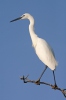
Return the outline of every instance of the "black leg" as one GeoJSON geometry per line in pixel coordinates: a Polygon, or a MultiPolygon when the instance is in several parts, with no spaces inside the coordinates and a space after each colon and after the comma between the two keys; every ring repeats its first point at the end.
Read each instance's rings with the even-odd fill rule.
{"type": "Polygon", "coordinates": [[[40,85],[40,80],[47,68],[47,66],[46,66],[39,78],[36,82],[37,85],[40,85]]]}
{"type": "Polygon", "coordinates": [[[54,79],[55,87],[57,87],[55,76],[55,74],[53,70],[53,75],[54,79]]]}
{"type": "Polygon", "coordinates": [[[47,68],[47,66],[45,66],[45,68],[39,78],[39,80],[40,80],[47,68]]]}

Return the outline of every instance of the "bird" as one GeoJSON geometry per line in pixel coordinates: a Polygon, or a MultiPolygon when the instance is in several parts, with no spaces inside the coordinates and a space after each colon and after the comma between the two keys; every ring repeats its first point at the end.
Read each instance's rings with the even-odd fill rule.
{"type": "Polygon", "coordinates": [[[45,67],[38,80],[36,81],[37,83],[41,81],[40,80],[44,73],[48,67],[52,70],[54,79],[54,85],[55,89],[57,86],[55,76],[55,72],[54,72],[56,68],[57,65],[58,67],[58,64],[56,60],[54,52],[50,45],[46,42],[47,41],[43,39],[39,37],[38,38],[38,34],[37,36],[34,30],[34,21],[35,23],[33,16],[31,14],[27,13],[26,13],[21,16],[15,19],[10,21],[11,22],[13,22],[19,20],[28,19],[30,23],[29,24],[29,31],[32,42],[32,45],[34,49],[36,54],[40,60],[44,63],[45,67]]]}

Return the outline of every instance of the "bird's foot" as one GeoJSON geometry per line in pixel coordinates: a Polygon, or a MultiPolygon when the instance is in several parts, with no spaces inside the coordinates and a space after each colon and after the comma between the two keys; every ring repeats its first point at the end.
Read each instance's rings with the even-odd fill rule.
{"type": "Polygon", "coordinates": [[[54,86],[52,86],[53,89],[57,89],[58,87],[56,83],[54,86]]]}
{"type": "Polygon", "coordinates": [[[34,82],[38,85],[40,85],[40,79],[39,78],[38,80],[34,82]]]}

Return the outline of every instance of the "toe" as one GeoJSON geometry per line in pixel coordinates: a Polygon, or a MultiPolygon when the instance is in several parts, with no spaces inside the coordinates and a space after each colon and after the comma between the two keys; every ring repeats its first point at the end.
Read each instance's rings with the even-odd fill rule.
{"type": "Polygon", "coordinates": [[[40,80],[35,81],[36,84],[39,85],[40,85],[40,80]]]}
{"type": "Polygon", "coordinates": [[[56,85],[52,86],[53,89],[57,89],[58,86],[55,84],[56,85]]]}

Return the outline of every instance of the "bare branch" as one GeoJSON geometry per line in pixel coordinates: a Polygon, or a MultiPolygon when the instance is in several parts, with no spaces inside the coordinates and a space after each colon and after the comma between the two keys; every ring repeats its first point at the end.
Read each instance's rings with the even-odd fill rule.
{"type": "Polygon", "coordinates": [[[24,83],[29,83],[27,82],[34,83],[37,85],[44,84],[50,86],[52,89],[61,91],[65,98],[66,96],[66,89],[62,89],[58,87],[55,87],[54,85],[44,82],[37,81],[31,80],[28,79],[28,75],[29,76],[28,74],[25,78],[24,76],[19,78],[22,80],[23,80],[24,83]]]}

